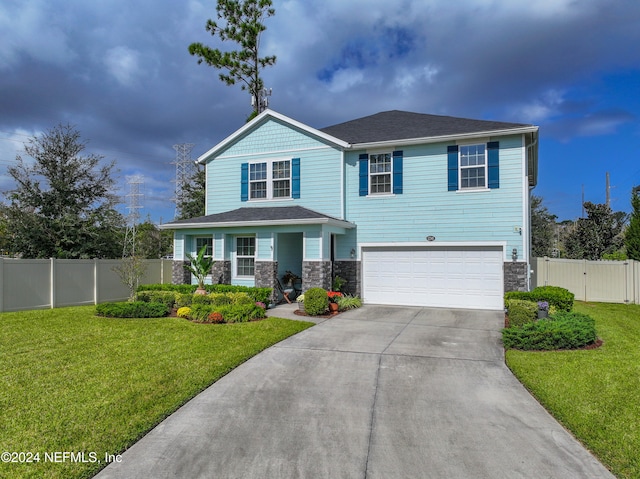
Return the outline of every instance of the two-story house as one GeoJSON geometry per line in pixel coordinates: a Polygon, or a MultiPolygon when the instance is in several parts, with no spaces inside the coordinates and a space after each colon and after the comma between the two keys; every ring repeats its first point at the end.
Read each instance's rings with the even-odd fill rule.
{"type": "Polygon", "coordinates": [[[287,269],[303,277],[303,290],[316,286],[329,289],[336,274],[347,280],[346,289],[370,303],[489,309],[502,310],[504,291],[528,289],[530,248],[530,192],[537,180],[538,126],[394,111],[384,112],[321,129],[317,129],[268,109],[197,159],[206,166],[206,216],[164,224],[162,228],[174,230],[174,283],[193,282],[183,267],[187,253],[195,254],[205,244],[215,260],[212,282],[272,287],[287,269]]]}

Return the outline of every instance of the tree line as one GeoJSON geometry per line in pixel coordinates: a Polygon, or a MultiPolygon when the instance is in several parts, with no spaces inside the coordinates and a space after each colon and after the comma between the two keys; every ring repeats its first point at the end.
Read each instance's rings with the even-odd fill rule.
{"type": "Polygon", "coordinates": [[[543,197],[532,196],[531,209],[532,252],[533,257],[556,257],[572,259],[601,260],[622,260],[629,259],[640,260],[640,197],[634,189],[631,198],[632,214],[613,210],[606,204],[584,203],[586,217],[573,221],[557,222],[557,217],[549,212],[543,203],[543,197]]]}
{"type": "MultiPolygon", "coordinates": [[[[86,145],[77,129],[70,125],[59,124],[48,131],[30,138],[24,146],[22,154],[17,155],[15,165],[8,168],[8,174],[13,180],[15,188],[4,192],[4,203],[0,204],[0,249],[4,255],[29,259],[40,258],[75,259],[98,258],[118,258],[122,256],[126,225],[125,218],[116,209],[119,199],[113,192],[115,187],[114,172],[115,162],[105,162],[102,156],[94,154],[85,154],[86,145]]],[[[136,226],[136,256],[143,258],[162,258],[172,251],[172,232],[161,231],[148,219],[136,226]]],[[[185,201],[198,202],[187,196],[185,201]]],[[[189,212],[196,211],[191,203],[189,212]]],[[[204,195],[200,200],[204,206],[204,195]]]]}

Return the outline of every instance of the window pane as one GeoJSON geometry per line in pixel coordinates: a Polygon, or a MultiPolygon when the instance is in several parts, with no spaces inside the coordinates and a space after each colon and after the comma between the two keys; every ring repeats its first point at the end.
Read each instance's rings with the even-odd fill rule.
{"type": "Polygon", "coordinates": [[[237,240],[237,256],[254,256],[255,252],[255,238],[251,237],[238,237],[237,240]]]}
{"type": "Polygon", "coordinates": [[[482,145],[474,145],[464,146],[460,147],[460,164],[462,167],[467,166],[479,166],[485,164],[485,145],[481,144],[482,145]]]}
{"type": "Polygon", "coordinates": [[[267,181],[260,181],[258,182],[250,182],[250,198],[255,199],[267,198],[267,181]]]}
{"type": "Polygon", "coordinates": [[[391,193],[391,174],[384,174],[382,175],[375,175],[371,177],[371,194],[378,193],[391,193]]]}
{"type": "Polygon", "coordinates": [[[254,276],[255,271],[254,262],[254,258],[238,258],[237,263],[237,276],[254,276]]]}
{"type": "Polygon", "coordinates": [[[485,186],[485,171],[484,166],[480,168],[466,168],[461,170],[461,188],[481,188],[485,186]]]}
{"type": "Polygon", "coordinates": [[[203,246],[207,247],[205,254],[207,256],[212,256],[213,254],[213,238],[196,238],[196,253],[197,253],[201,250],[203,246]]]}
{"type": "Polygon", "coordinates": [[[259,163],[257,164],[249,164],[250,170],[250,178],[248,178],[252,181],[257,180],[267,180],[267,163],[259,163]]]}
{"type": "Polygon", "coordinates": [[[278,161],[273,163],[273,179],[281,179],[286,178],[286,179],[290,178],[290,161],[278,161]]]}
{"type": "Polygon", "coordinates": [[[370,173],[374,174],[377,173],[382,173],[391,172],[391,155],[387,153],[383,154],[370,155],[370,173]]]}
{"type": "Polygon", "coordinates": [[[273,182],[273,198],[282,197],[290,197],[290,180],[279,180],[273,182]]]}

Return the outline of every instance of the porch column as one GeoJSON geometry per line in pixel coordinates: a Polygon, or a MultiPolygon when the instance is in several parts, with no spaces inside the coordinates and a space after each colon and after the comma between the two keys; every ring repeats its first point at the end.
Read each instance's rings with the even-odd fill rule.
{"type": "Polygon", "coordinates": [[[331,261],[303,261],[302,266],[302,286],[303,292],[314,287],[319,287],[330,291],[332,282],[331,273],[331,261]]]}

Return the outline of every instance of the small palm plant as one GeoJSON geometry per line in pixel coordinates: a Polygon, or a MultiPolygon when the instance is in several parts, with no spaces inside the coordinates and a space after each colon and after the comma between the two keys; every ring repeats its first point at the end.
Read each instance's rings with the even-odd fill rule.
{"type": "Polygon", "coordinates": [[[188,269],[196,278],[198,282],[198,288],[199,292],[205,292],[205,278],[211,273],[211,269],[215,262],[210,256],[205,256],[207,249],[206,245],[201,248],[196,257],[189,254],[186,255],[191,264],[185,265],[188,269]]]}

